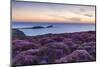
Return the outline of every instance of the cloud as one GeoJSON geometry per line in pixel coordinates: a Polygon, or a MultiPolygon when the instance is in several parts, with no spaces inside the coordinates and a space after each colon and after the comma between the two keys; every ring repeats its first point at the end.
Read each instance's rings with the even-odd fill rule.
{"type": "Polygon", "coordinates": [[[86,12],[87,10],[83,8],[80,8],[79,11],[82,12],[86,12]]]}
{"type": "Polygon", "coordinates": [[[76,18],[74,17],[69,19],[72,21],[78,21],[78,22],[82,20],[80,18],[76,18]]]}
{"type": "Polygon", "coordinates": [[[84,16],[90,17],[94,17],[93,16],[92,14],[84,14],[84,16]]]}
{"type": "Polygon", "coordinates": [[[80,22],[82,20],[80,18],[76,17],[69,18],[64,16],[54,15],[50,14],[52,15],[48,15],[56,18],[58,18],[63,19],[67,21],[74,22],[80,22]]]}
{"type": "Polygon", "coordinates": [[[63,19],[68,19],[68,18],[64,16],[57,15],[56,15],[51,14],[47,16],[50,16],[63,19]]]}
{"type": "Polygon", "coordinates": [[[89,17],[93,17],[95,15],[88,13],[88,14],[84,12],[75,11],[77,12],[73,11],[70,11],[73,13],[77,15],[79,15],[89,17]]]}

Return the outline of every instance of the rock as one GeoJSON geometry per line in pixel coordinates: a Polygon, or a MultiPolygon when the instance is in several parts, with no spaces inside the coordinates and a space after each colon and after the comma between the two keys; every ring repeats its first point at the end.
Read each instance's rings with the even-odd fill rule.
{"type": "Polygon", "coordinates": [[[13,38],[18,37],[25,37],[26,35],[21,31],[17,29],[12,29],[12,37],[15,37],[13,38]]]}

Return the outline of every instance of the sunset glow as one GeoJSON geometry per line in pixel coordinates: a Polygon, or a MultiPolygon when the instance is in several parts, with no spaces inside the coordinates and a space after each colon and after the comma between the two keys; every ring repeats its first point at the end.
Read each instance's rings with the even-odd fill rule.
{"type": "Polygon", "coordinates": [[[55,4],[43,3],[39,3],[23,2],[15,2],[17,3],[13,3],[12,12],[12,21],[16,21],[27,22],[54,22],[63,23],[61,22],[68,23],[95,23],[95,6],[83,6],[75,5],[55,4]]]}

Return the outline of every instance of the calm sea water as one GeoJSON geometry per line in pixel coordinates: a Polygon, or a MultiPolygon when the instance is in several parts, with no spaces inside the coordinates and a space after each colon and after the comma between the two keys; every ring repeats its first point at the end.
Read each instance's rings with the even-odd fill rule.
{"type": "Polygon", "coordinates": [[[12,24],[12,28],[18,28],[27,27],[40,26],[47,27],[45,26],[53,25],[53,27],[52,28],[48,28],[36,29],[18,29],[22,31],[27,35],[30,36],[40,35],[50,33],[68,33],[75,32],[88,31],[95,31],[95,24],[83,24],[73,23],[75,24],[69,23],[27,23],[19,22],[15,22],[13,23],[12,24]]]}

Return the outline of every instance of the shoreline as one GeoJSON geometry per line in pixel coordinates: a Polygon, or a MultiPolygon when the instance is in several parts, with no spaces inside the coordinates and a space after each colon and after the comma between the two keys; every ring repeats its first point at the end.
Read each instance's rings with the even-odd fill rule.
{"type": "MultiPolygon", "coordinates": [[[[89,31],[93,31],[96,32],[95,30],[89,30],[89,31],[84,30],[84,31],[77,31],[75,32],[73,31],[73,32],[61,32],[61,33],[44,33],[44,34],[38,34],[38,35],[35,34],[35,35],[34,34],[33,35],[32,34],[30,35],[30,34],[25,34],[24,32],[18,29],[21,29],[21,28],[14,28],[12,29],[12,33],[13,33],[13,30],[18,30],[24,33],[23,34],[25,34],[26,36],[30,36],[31,37],[31,36],[42,36],[42,35],[47,35],[47,34],[56,34],[57,35],[57,34],[60,35],[60,34],[70,34],[70,33],[89,32],[89,31]]],[[[43,29],[42,27],[41,29],[43,29]]],[[[22,29],[23,29],[23,28],[22,29]]]]}

